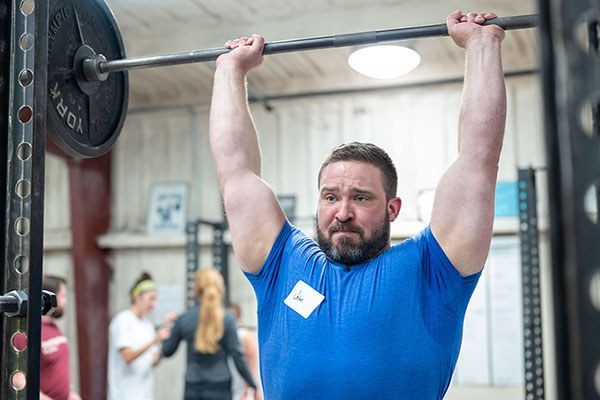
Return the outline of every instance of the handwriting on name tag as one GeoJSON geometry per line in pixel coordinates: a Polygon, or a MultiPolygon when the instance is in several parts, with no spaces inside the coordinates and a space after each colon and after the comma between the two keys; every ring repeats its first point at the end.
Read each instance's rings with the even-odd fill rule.
{"type": "Polygon", "coordinates": [[[324,296],[302,280],[299,280],[290,292],[284,301],[285,304],[306,319],[310,316],[313,312],[321,303],[324,299],[324,296]]]}

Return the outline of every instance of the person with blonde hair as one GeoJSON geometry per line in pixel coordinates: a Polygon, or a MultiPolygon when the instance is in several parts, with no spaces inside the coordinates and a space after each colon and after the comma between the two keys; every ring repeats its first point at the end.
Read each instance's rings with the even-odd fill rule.
{"type": "Polygon", "coordinates": [[[171,336],[163,342],[162,353],[164,357],[169,357],[174,354],[182,340],[187,341],[187,364],[184,400],[232,400],[231,384],[232,377],[227,360],[231,356],[237,370],[250,387],[255,390],[256,386],[245,361],[238,338],[234,315],[224,309],[223,302],[225,287],[223,278],[219,271],[213,268],[198,270],[195,276],[195,294],[199,304],[180,315],[172,328],[171,336]]]}

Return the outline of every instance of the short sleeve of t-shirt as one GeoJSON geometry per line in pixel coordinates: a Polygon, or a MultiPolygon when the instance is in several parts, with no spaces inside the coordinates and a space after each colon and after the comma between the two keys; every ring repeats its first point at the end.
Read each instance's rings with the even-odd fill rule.
{"type": "Polygon", "coordinates": [[[462,276],[449,259],[434,236],[429,226],[412,239],[416,245],[421,258],[421,266],[424,277],[431,291],[441,302],[458,315],[464,314],[466,307],[479,279],[481,272],[467,276],[462,276]]]}
{"type": "Polygon", "coordinates": [[[254,288],[257,297],[259,308],[273,298],[272,294],[277,284],[278,277],[281,272],[282,267],[290,257],[298,256],[297,251],[302,252],[314,246],[314,242],[306,236],[286,219],[280,232],[276,239],[266,260],[258,274],[244,273],[254,288]]]}
{"type": "Polygon", "coordinates": [[[139,345],[139,339],[135,337],[136,330],[132,326],[131,316],[127,313],[122,313],[119,317],[114,323],[112,333],[116,349],[120,350],[124,348],[133,348],[139,345]]]}

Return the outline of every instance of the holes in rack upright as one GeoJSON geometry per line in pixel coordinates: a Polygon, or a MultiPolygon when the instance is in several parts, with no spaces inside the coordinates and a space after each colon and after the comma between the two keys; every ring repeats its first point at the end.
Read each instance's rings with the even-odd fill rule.
{"type": "Polygon", "coordinates": [[[17,234],[21,236],[25,236],[29,234],[30,228],[30,222],[28,218],[24,217],[20,217],[16,219],[15,224],[15,230],[17,234]]]}
{"type": "Polygon", "coordinates": [[[17,182],[15,189],[16,194],[21,198],[23,199],[28,197],[31,193],[31,182],[26,179],[22,179],[17,182]]]}
{"type": "Polygon", "coordinates": [[[25,33],[20,37],[19,42],[19,47],[24,51],[28,51],[33,48],[34,38],[32,34],[30,33],[25,33]]]}
{"type": "Polygon", "coordinates": [[[600,40],[600,11],[593,9],[583,12],[574,27],[574,35],[575,41],[579,49],[587,54],[599,54],[600,50],[598,44],[600,40]]]}
{"type": "Polygon", "coordinates": [[[25,375],[22,371],[18,370],[17,370],[12,373],[10,380],[12,388],[17,391],[22,391],[26,386],[26,379],[25,375]]]}
{"type": "Polygon", "coordinates": [[[18,112],[18,118],[21,123],[25,124],[31,121],[33,114],[33,112],[30,106],[26,105],[20,108],[18,112]]]}
{"type": "Polygon", "coordinates": [[[599,396],[600,396],[600,364],[598,364],[597,368],[596,366],[595,377],[595,384],[596,390],[599,396]]]}
{"type": "Polygon", "coordinates": [[[18,331],[12,336],[11,341],[11,343],[15,351],[20,352],[24,351],[27,347],[28,341],[27,335],[23,332],[22,331],[18,331]]]}
{"type": "Polygon", "coordinates": [[[35,8],[35,2],[32,0],[22,0],[20,5],[20,9],[23,14],[27,16],[33,12],[35,8]]]}
{"type": "Polygon", "coordinates": [[[600,179],[590,186],[586,192],[583,200],[584,206],[584,211],[587,216],[593,224],[598,224],[598,204],[599,202],[598,195],[600,192],[600,179]]]}
{"type": "Polygon", "coordinates": [[[18,255],[15,259],[13,264],[14,266],[15,271],[20,274],[24,274],[28,271],[29,265],[29,259],[27,256],[23,255],[18,255]]]}
{"type": "Polygon", "coordinates": [[[588,99],[581,104],[579,112],[579,122],[586,135],[596,140],[600,140],[600,93],[596,92],[591,95],[588,99]]]}
{"type": "Polygon", "coordinates": [[[19,81],[21,85],[21,86],[26,87],[30,85],[32,83],[33,79],[33,73],[31,70],[27,69],[20,72],[19,77],[19,81]]]}
{"type": "Polygon", "coordinates": [[[590,281],[590,288],[589,286],[590,293],[589,293],[591,301],[596,310],[600,313],[600,266],[592,277],[590,281]]]}
{"type": "Polygon", "coordinates": [[[18,158],[22,161],[26,161],[31,157],[32,153],[32,145],[26,142],[22,142],[18,147],[17,150],[17,154],[18,158]]]}

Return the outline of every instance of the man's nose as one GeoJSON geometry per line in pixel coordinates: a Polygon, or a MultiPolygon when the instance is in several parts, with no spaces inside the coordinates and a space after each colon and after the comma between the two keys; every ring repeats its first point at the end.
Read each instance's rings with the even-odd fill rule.
{"type": "Polygon", "coordinates": [[[336,213],[336,219],[341,222],[346,222],[352,220],[354,217],[354,213],[349,201],[343,201],[339,203],[339,207],[336,213]]]}

